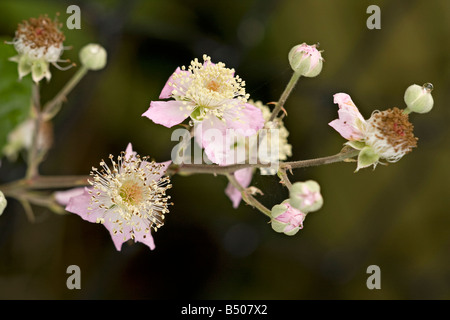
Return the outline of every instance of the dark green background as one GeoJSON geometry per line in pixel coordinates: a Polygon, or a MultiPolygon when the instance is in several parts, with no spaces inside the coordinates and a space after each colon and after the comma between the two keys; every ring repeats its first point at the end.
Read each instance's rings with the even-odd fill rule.
{"type": "MultiPolygon", "coordinates": [[[[80,5],[82,18],[81,30],[65,30],[66,44],[74,47],[62,56],[78,62],[78,51],[85,43],[98,42],[108,49],[108,65],[104,70],[90,73],[71,94],[61,113],[55,119],[55,143],[41,169],[42,174],[87,174],[91,167],[111,153],[117,155],[130,142],[141,155],[150,155],[158,161],[167,161],[176,142],[169,141],[172,131],[140,116],[158,96],[167,79],[177,66],[188,65],[193,58],[208,54],[214,62],[222,61],[244,79],[253,99],[268,102],[277,100],[291,74],[287,58],[290,47],[303,42],[310,44],[319,42],[325,61],[322,73],[316,78],[302,78],[285,106],[289,114],[286,121],[294,160],[337,154],[345,140],[327,124],[338,116],[332,96],[339,91],[350,94],[363,115],[368,118],[374,109],[404,108],[403,93],[410,84],[434,83],[434,109],[426,115],[411,114],[419,147],[398,163],[353,173],[356,164],[342,163],[295,171],[294,181],[313,179],[320,183],[325,202],[321,210],[307,216],[304,229],[292,238],[273,232],[264,216],[244,204],[235,211],[223,191],[227,183],[224,177],[201,175],[186,177],[175,175],[170,193],[175,204],[167,216],[165,226],[154,235],[156,249],[152,251],[142,244],[124,245],[121,253],[117,252],[105,227],[81,220],[77,215],[58,215],[36,207],[36,223],[29,223],[20,205],[12,199],[0,220],[0,299],[168,299],[173,298],[216,299],[450,299],[450,218],[449,214],[450,150],[449,71],[450,2],[446,0],[408,1],[311,0],[307,1],[174,1],[106,1],[0,1],[0,36],[12,37],[19,21],[45,13],[52,17],[60,11],[60,21],[65,23],[67,5],[80,5]],[[81,267],[81,290],[66,289],[66,268],[73,263],[81,267]],[[366,29],[367,8],[372,3],[381,7],[381,30],[366,29]],[[366,286],[368,265],[378,265],[381,269],[381,290],[369,290],[366,286]]],[[[275,177],[256,177],[253,184],[265,192],[262,202],[270,207],[286,198],[287,194],[275,177]]],[[[50,99],[76,70],[59,71],[52,67],[52,82],[42,85],[42,100],[50,99]]],[[[12,164],[3,159],[0,183],[23,177],[23,160],[12,164]]]]}

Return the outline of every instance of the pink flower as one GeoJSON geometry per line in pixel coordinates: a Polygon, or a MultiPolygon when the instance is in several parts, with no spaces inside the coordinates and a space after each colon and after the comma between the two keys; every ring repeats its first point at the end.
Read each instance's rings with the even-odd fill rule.
{"type": "Polygon", "coordinates": [[[341,136],[350,141],[356,141],[364,139],[365,135],[366,121],[360,113],[358,109],[353,102],[348,94],[342,93],[338,93],[334,95],[334,103],[337,103],[339,106],[338,115],[339,113],[339,119],[333,120],[328,124],[341,134],[341,136]]]}
{"type": "Polygon", "coordinates": [[[247,136],[255,134],[264,124],[261,110],[247,103],[248,96],[245,92],[245,82],[234,74],[234,70],[226,68],[224,64],[220,62],[216,64],[212,63],[210,57],[203,55],[204,63],[200,63],[196,58],[187,69],[184,67],[176,69],[165,85],[160,95],[160,99],[175,99],[168,101],[151,101],[149,109],[142,115],[157,123],[170,128],[190,117],[196,127],[195,132],[196,140],[205,150],[211,161],[221,164],[226,148],[225,136],[228,129],[239,130],[241,134],[247,136]]]}
{"type": "Polygon", "coordinates": [[[168,209],[168,197],[165,192],[171,187],[169,178],[163,176],[172,161],[162,163],[148,162],[146,157],[140,158],[133,150],[130,143],[125,152],[114,161],[113,156],[109,157],[112,163],[111,170],[102,159],[100,163],[102,169],[92,168],[93,181],[89,181],[92,186],[91,188],[85,188],[81,195],[71,197],[66,208],[67,211],[77,214],[85,220],[104,224],[111,236],[117,250],[120,251],[123,243],[130,239],[146,244],[152,250],[156,247],[151,233],[151,228],[155,230],[162,225],[168,209]]]}
{"type": "Polygon", "coordinates": [[[296,234],[299,230],[303,228],[303,222],[306,216],[306,214],[290,205],[289,201],[284,201],[283,203],[274,206],[271,211],[272,217],[271,224],[273,229],[277,232],[284,233],[287,235],[292,235],[296,234]]]}

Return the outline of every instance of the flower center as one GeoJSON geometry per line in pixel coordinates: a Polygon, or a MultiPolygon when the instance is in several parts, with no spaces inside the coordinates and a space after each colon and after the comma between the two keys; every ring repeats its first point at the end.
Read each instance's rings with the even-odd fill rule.
{"type": "Polygon", "coordinates": [[[129,204],[134,206],[142,202],[143,198],[143,190],[142,186],[137,183],[138,182],[127,180],[129,181],[125,181],[119,189],[119,195],[125,203],[129,204]]]}
{"type": "Polygon", "coordinates": [[[214,80],[212,80],[207,84],[206,88],[212,91],[218,92],[220,87],[220,84],[214,80]]]}

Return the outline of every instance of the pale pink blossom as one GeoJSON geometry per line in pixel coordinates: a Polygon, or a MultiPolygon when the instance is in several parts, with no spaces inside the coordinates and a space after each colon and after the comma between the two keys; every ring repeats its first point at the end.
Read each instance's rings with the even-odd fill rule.
{"type": "Polygon", "coordinates": [[[110,233],[116,248],[120,252],[123,243],[130,239],[143,243],[153,250],[155,246],[151,231],[163,225],[165,216],[168,212],[169,198],[165,192],[171,187],[169,178],[163,176],[172,161],[162,163],[148,162],[146,158],[140,158],[133,150],[130,143],[125,151],[117,159],[117,163],[111,155],[112,170],[103,160],[99,163],[103,169],[92,168],[93,181],[89,181],[93,187],[84,189],[81,195],[71,197],[66,208],[67,211],[77,214],[82,218],[90,222],[102,223],[110,233]]]}
{"type": "Polygon", "coordinates": [[[174,99],[167,101],[152,101],[149,108],[143,115],[156,123],[170,128],[190,118],[195,128],[195,138],[199,145],[204,148],[210,160],[219,164],[223,164],[225,151],[227,147],[225,142],[227,130],[238,130],[240,134],[247,136],[255,134],[264,124],[264,120],[259,109],[247,103],[248,96],[245,92],[245,82],[235,74],[233,69],[226,68],[224,64],[220,62],[216,64],[212,63],[210,57],[204,55],[202,64],[196,58],[187,69],[184,67],[176,69],[167,82],[160,95],[160,99],[174,99]]]}

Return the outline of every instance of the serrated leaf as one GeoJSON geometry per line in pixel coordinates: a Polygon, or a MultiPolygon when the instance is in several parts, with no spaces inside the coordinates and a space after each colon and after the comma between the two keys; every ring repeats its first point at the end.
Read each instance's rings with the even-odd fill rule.
{"type": "Polygon", "coordinates": [[[32,85],[31,77],[26,77],[19,81],[18,72],[18,66],[16,62],[9,61],[8,59],[18,54],[17,53],[12,45],[6,44],[5,40],[9,41],[12,39],[0,38],[0,158],[2,155],[2,150],[7,141],[7,136],[14,128],[28,117],[31,105],[32,85]]]}

